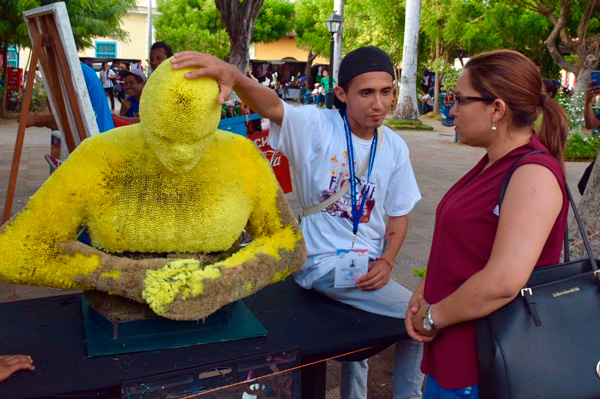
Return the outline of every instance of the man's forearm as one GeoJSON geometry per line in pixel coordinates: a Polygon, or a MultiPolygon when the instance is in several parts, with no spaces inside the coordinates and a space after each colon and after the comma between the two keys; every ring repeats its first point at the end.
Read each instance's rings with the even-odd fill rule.
{"type": "Polygon", "coordinates": [[[406,236],[408,228],[408,216],[400,216],[398,217],[390,217],[386,227],[386,232],[384,240],[384,248],[381,256],[393,264],[406,236]]]}
{"type": "Polygon", "coordinates": [[[236,93],[248,107],[256,112],[263,117],[280,126],[283,119],[283,106],[275,91],[241,74],[241,71],[237,78],[233,88],[236,93]]]}

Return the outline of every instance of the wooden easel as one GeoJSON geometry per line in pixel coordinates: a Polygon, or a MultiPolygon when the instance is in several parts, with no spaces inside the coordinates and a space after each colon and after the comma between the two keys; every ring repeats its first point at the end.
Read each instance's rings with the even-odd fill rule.
{"type": "Polygon", "coordinates": [[[35,74],[39,62],[49,100],[58,126],[63,133],[69,152],[72,152],[81,141],[88,137],[98,133],[98,129],[80,65],[65,3],[59,2],[24,12],[24,17],[33,46],[31,60],[27,74],[27,81],[13,157],[7,193],[3,211],[2,224],[10,218],[23,146],[28,114],[32,96],[35,74]]]}

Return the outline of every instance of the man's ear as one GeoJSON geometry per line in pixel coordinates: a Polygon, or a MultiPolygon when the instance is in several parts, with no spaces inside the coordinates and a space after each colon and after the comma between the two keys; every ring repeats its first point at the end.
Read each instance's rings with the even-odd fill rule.
{"type": "Polygon", "coordinates": [[[339,86],[335,86],[334,89],[334,91],[339,100],[345,103],[347,101],[346,96],[346,94],[343,88],[339,86]]]}

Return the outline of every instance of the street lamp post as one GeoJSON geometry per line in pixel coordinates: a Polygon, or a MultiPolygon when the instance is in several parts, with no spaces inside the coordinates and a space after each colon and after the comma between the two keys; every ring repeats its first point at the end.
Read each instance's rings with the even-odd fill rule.
{"type": "Polygon", "coordinates": [[[326,108],[331,109],[333,105],[333,98],[334,94],[333,87],[333,68],[334,46],[334,36],[339,30],[343,20],[342,17],[334,12],[327,18],[326,23],[328,31],[331,35],[330,48],[330,52],[329,81],[328,90],[326,100],[326,108]]]}

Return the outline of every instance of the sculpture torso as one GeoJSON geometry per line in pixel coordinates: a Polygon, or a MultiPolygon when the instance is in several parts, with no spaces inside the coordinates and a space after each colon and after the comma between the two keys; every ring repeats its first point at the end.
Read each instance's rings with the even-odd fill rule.
{"type": "MultiPolygon", "coordinates": [[[[109,252],[210,252],[227,250],[240,235],[249,218],[252,207],[251,199],[244,190],[240,173],[235,164],[234,141],[216,139],[211,146],[219,146],[218,150],[209,150],[189,173],[178,174],[172,173],[165,169],[153,153],[146,146],[119,146],[118,152],[110,154],[111,167],[100,171],[102,178],[98,188],[101,199],[99,206],[88,207],[89,216],[87,224],[93,245],[109,252]]],[[[106,151],[118,151],[113,147],[106,151]]]]}

